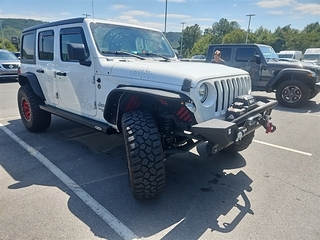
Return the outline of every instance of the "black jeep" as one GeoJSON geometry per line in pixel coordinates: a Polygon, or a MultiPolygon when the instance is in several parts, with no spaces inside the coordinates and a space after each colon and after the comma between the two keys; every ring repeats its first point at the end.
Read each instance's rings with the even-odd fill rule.
{"type": "Polygon", "coordinates": [[[320,71],[320,67],[315,65],[310,64],[299,61],[288,61],[288,59],[283,59],[279,58],[271,46],[256,44],[218,44],[209,46],[206,57],[206,62],[211,62],[214,52],[217,50],[221,51],[222,55],[222,59],[226,62],[226,65],[243,69],[250,73],[252,84],[252,90],[257,91],[276,92],[276,98],[281,105],[294,108],[303,105],[310,99],[314,98],[320,91],[320,84],[319,79],[320,71]]]}

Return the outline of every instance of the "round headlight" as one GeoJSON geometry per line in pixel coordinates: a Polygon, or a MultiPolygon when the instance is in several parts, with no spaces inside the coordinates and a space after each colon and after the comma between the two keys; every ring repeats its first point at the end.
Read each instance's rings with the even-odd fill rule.
{"type": "Polygon", "coordinates": [[[202,83],[199,88],[198,93],[199,99],[202,104],[206,99],[208,95],[208,86],[204,83],[202,83]]]}

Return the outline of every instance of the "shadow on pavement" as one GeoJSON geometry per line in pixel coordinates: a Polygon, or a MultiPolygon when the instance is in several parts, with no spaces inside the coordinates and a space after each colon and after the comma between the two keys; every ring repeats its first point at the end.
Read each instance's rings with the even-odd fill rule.
{"type": "MultiPolygon", "coordinates": [[[[151,237],[157,239],[199,239],[207,230],[225,233],[230,232],[235,229],[247,213],[252,214],[250,201],[246,193],[251,191],[252,179],[239,169],[246,165],[245,159],[239,154],[219,153],[212,156],[205,156],[205,144],[201,144],[191,152],[176,155],[166,160],[166,188],[164,194],[155,199],[144,201],[138,201],[133,198],[129,189],[126,162],[126,155],[121,136],[108,136],[71,122],[62,119],[54,118],[51,126],[47,131],[40,133],[31,133],[24,129],[19,119],[12,121],[7,127],[23,140],[36,149],[66,174],[91,196],[140,237],[151,237]]],[[[116,233],[111,233],[105,222],[94,214],[75,194],[50,173],[34,158],[27,154],[21,158],[15,150],[17,145],[11,147],[8,143],[5,147],[10,158],[0,158],[2,167],[18,182],[7,187],[13,191],[20,188],[33,185],[54,186],[69,195],[68,206],[71,212],[87,225],[96,236],[108,239],[121,239],[116,233]],[[19,161],[12,161],[12,159],[19,159],[19,161]]]]}

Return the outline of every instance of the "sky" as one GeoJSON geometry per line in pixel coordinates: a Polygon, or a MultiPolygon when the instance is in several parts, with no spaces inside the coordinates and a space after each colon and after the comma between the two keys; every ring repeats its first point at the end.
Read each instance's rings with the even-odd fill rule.
{"type": "Polygon", "coordinates": [[[243,30],[248,30],[250,17],[246,15],[251,15],[250,27],[250,31],[254,31],[260,27],[273,31],[278,27],[284,27],[291,24],[291,28],[301,30],[310,23],[320,22],[320,0],[0,0],[0,18],[20,18],[40,20],[50,22],[58,20],[85,16],[91,18],[109,20],[134,24],[151,27],[168,32],[181,32],[182,28],[198,24],[202,30],[211,27],[213,23],[218,22],[222,18],[226,18],[229,22],[234,21],[238,22],[243,30]]]}

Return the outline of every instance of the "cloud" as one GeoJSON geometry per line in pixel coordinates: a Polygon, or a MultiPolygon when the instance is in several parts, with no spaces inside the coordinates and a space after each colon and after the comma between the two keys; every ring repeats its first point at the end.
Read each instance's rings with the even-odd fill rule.
{"type": "Polygon", "coordinates": [[[146,17],[152,16],[152,14],[148,12],[137,10],[130,10],[132,11],[127,11],[126,14],[127,15],[135,16],[146,17]]]}
{"type": "Polygon", "coordinates": [[[279,15],[286,14],[282,11],[269,11],[270,14],[275,15],[279,15]]]}
{"type": "Polygon", "coordinates": [[[294,7],[294,9],[303,13],[308,14],[315,15],[319,15],[320,17],[320,4],[298,4],[298,5],[294,7]]]}
{"type": "Polygon", "coordinates": [[[114,10],[122,10],[127,9],[130,7],[126,5],[114,4],[115,5],[111,5],[111,8],[114,10]]]}
{"type": "MultiPolygon", "coordinates": [[[[181,3],[186,2],[186,0],[169,0],[170,2],[174,2],[181,3]]],[[[159,2],[164,2],[167,0],[156,0],[159,2]]]]}
{"type": "Polygon", "coordinates": [[[280,7],[293,5],[298,3],[294,0],[263,0],[256,3],[256,5],[263,8],[275,8],[280,7]]]}

